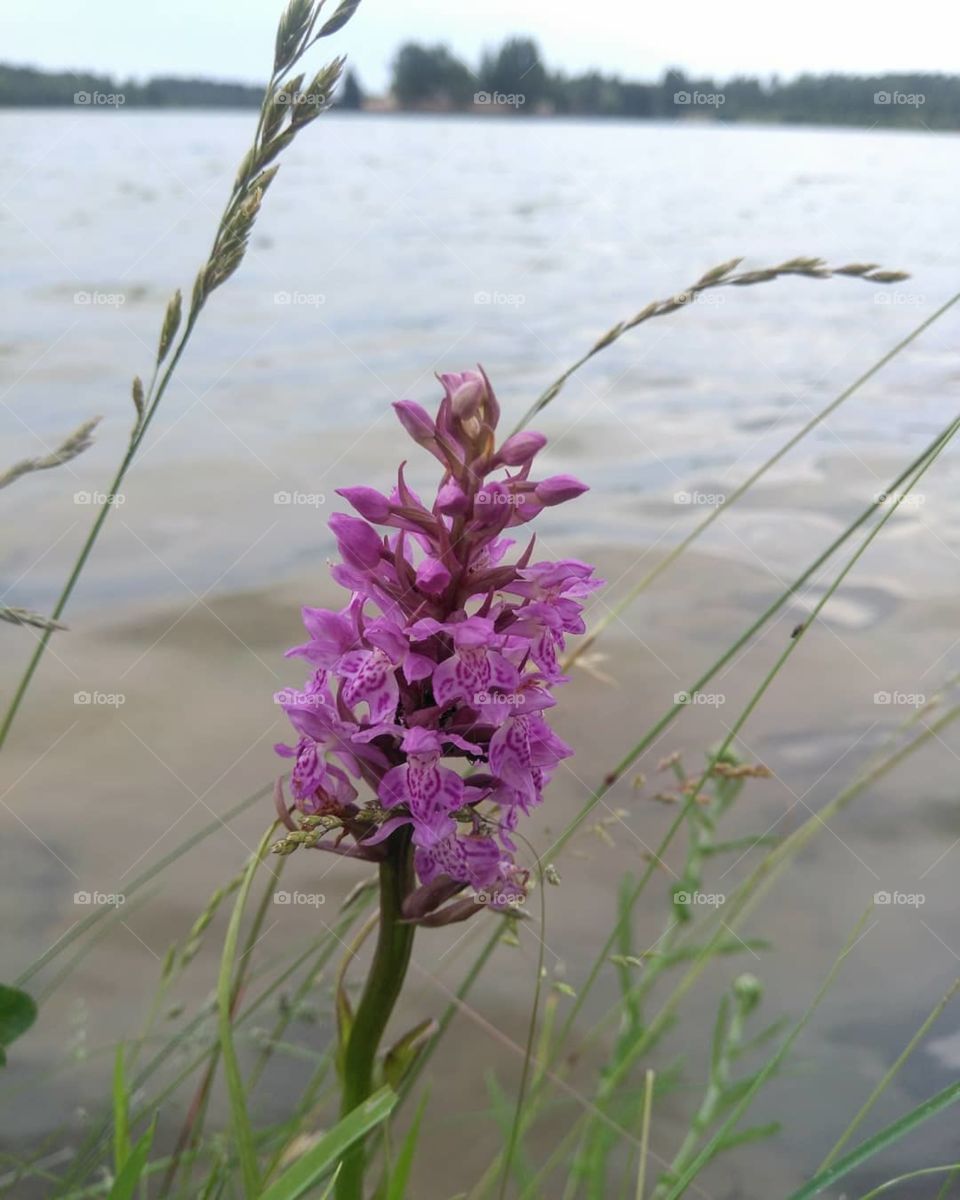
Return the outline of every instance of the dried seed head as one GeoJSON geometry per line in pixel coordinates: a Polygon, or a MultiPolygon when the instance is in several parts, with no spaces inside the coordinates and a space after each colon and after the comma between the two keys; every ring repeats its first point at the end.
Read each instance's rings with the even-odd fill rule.
{"type": "Polygon", "coordinates": [[[715,283],[727,276],[739,266],[744,259],[741,257],[736,257],[708,271],[701,277],[696,286],[701,287],[707,286],[715,283]]]}
{"type": "Polygon", "coordinates": [[[317,38],[326,37],[338,31],[348,22],[359,6],[360,0],[341,0],[340,4],[333,15],[320,29],[317,34],[317,38]]]}
{"type": "Polygon", "coordinates": [[[182,297],[180,289],[177,289],[168,304],[161,332],[157,362],[162,363],[180,326],[182,307],[182,297]]]}
{"type": "Polygon", "coordinates": [[[39,629],[53,631],[66,629],[67,627],[59,622],[27,609],[15,607],[1,606],[0,611],[0,619],[12,624],[28,626],[39,629]]]}
{"type": "Polygon", "coordinates": [[[281,17],[277,31],[275,47],[274,74],[278,74],[288,68],[303,48],[302,44],[307,35],[314,16],[313,0],[290,0],[289,5],[281,17]]]}
{"type": "Polygon", "coordinates": [[[96,417],[83,423],[66,438],[57,448],[46,455],[31,459],[22,460],[0,475],[0,488],[7,486],[22,475],[59,466],[75,458],[93,444],[92,432],[99,422],[101,417],[96,417]]]}
{"type": "Polygon", "coordinates": [[[145,401],[143,383],[139,376],[134,376],[132,383],[132,398],[138,418],[134,429],[138,428],[143,419],[145,401]]]}

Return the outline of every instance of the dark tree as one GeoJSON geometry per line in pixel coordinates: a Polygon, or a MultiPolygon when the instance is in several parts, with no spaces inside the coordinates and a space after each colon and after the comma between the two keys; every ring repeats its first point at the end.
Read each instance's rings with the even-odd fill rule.
{"type": "Polygon", "coordinates": [[[489,92],[525,96],[524,106],[529,109],[545,98],[548,91],[548,80],[536,42],[529,38],[517,37],[506,40],[497,52],[484,54],[479,73],[482,89],[489,92]]]}
{"type": "Polygon", "coordinates": [[[394,61],[392,91],[399,104],[406,107],[459,107],[468,103],[476,89],[474,77],[464,64],[450,53],[446,46],[425,47],[409,42],[400,49],[394,61]]]}
{"type": "Polygon", "coordinates": [[[364,95],[355,72],[351,69],[346,72],[338,94],[337,104],[341,109],[349,111],[357,111],[363,108],[364,95]]]}

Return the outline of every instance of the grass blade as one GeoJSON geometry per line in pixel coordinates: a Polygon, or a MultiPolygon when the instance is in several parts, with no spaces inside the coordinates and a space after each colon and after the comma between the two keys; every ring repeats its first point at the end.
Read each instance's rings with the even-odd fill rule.
{"type": "Polygon", "coordinates": [[[117,1176],[121,1174],[131,1154],[131,1147],[129,1125],[128,1096],[125,1079],[125,1047],[121,1041],[116,1049],[113,1079],[114,1151],[114,1169],[117,1176]]]}
{"type": "Polygon", "coordinates": [[[349,1148],[387,1118],[394,1109],[398,1098],[395,1092],[386,1087],[379,1090],[345,1117],[281,1176],[278,1180],[263,1192],[259,1200],[297,1200],[319,1181],[324,1174],[338,1163],[349,1148]]]}
{"type": "Polygon", "coordinates": [[[420,1128],[428,1098],[425,1094],[417,1108],[411,1127],[410,1127],[390,1175],[384,1200],[405,1200],[407,1185],[415,1154],[420,1128]]]}
{"type": "Polygon", "coordinates": [[[821,1164],[818,1170],[824,1170],[829,1167],[844,1146],[861,1124],[890,1083],[939,1017],[960,987],[960,979],[957,979],[918,1029],[902,1052],[873,1090],[868,1098],[821,1164]]]}
{"type": "Polygon", "coordinates": [[[247,1200],[255,1200],[260,1191],[260,1182],[252,1129],[247,1108],[245,1090],[233,1038],[234,972],[241,922],[256,870],[268,849],[274,830],[272,825],[262,839],[257,851],[250,861],[236,899],[225,938],[217,990],[219,1038],[229,1096],[233,1131],[247,1200]]]}
{"type": "Polygon", "coordinates": [[[960,1100],[960,1081],[949,1086],[879,1132],[827,1170],[819,1173],[803,1187],[791,1195],[787,1200],[806,1200],[822,1193],[824,1189],[843,1177],[881,1151],[894,1144],[927,1120],[960,1100]]]}
{"type": "Polygon", "coordinates": [[[649,1148],[649,1138],[654,1082],[654,1071],[648,1067],[645,1073],[645,1080],[641,1135],[641,1146],[636,1189],[636,1200],[644,1200],[647,1163],[649,1148]]]}
{"type": "Polygon", "coordinates": [[[133,1200],[148,1160],[156,1126],[156,1116],[146,1132],[138,1141],[127,1159],[122,1171],[119,1172],[109,1193],[108,1200],[133,1200]]]}
{"type": "MultiPolygon", "coordinates": [[[[864,1196],[861,1200],[874,1200],[887,1190],[895,1186],[913,1179],[960,1170],[960,1163],[953,1163],[940,1166],[930,1167],[917,1170],[887,1181],[864,1196]]],[[[946,1196],[946,1192],[940,1192],[937,1197],[946,1196]]],[[[949,1178],[946,1182],[949,1187],[949,1178]]]]}

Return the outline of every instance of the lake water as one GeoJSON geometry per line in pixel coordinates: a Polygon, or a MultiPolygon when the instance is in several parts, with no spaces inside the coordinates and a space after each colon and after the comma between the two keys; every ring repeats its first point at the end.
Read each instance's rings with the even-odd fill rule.
{"type": "MultiPolygon", "coordinates": [[[[788,280],[720,292],[632,332],[585,367],[535,425],[551,435],[550,464],[591,484],[589,496],[544,523],[545,546],[598,558],[612,586],[596,617],[707,512],[703,497],[723,495],[953,293],[960,275],[957,137],[944,134],[587,122],[327,115],[298,142],[268,197],[244,267],[212,300],[87,573],[9,747],[0,865],[0,901],[26,913],[4,942],[2,976],[11,978],[77,920],[71,896],[143,867],[276,771],[268,746],[282,735],[269,695],[291,677],[280,651],[297,639],[297,603],[335,601],[325,575],[334,488],[361,481],[387,486],[399,447],[388,404],[400,396],[435,402],[434,371],[485,365],[510,422],[608,327],[737,254],[755,268],[805,254],[909,270],[911,279],[888,288],[855,280],[788,280]],[[125,694],[122,712],[77,710],[78,688],[125,694]]],[[[0,337],[4,462],[40,453],[89,415],[103,414],[96,448],[65,468],[3,491],[5,602],[49,608],[91,513],[83,497],[102,490],[129,434],[129,378],[147,372],[166,296],[192,283],[252,124],[250,114],[5,111],[0,120],[7,165],[0,204],[4,323],[0,337]]],[[[767,1105],[789,1126],[778,1150],[748,1149],[711,1183],[713,1196],[776,1196],[812,1168],[956,972],[960,947],[949,851],[960,835],[955,778],[960,739],[946,732],[922,758],[871,791],[802,857],[753,923],[777,948],[753,969],[768,981],[768,1012],[799,1014],[875,890],[925,892],[924,912],[882,912],[767,1105]]],[[[666,706],[957,412],[960,395],[956,311],[950,312],[795,450],[612,629],[599,670],[620,686],[580,674],[562,719],[579,752],[576,776],[557,781],[549,825],[558,829],[592,784],[666,706]]],[[[956,453],[949,450],[866,556],[744,733],[747,752],[773,767],[777,780],[757,786],[740,833],[791,825],[834,795],[910,706],[877,704],[876,694],[931,696],[960,663],[955,597],[960,539],[956,453]]],[[[32,1070],[54,1063],[78,1022],[104,1037],[135,1023],[155,954],[182,931],[264,824],[260,812],[148,900],[126,933],[109,935],[73,982],[81,1001],[57,997],[23,1049],[32,1070]]],[[[610,798],[633,835],[610,852],[588,840],[569,861],[550,940],[575,987],[613,910],[616,879],[664,827],[659,806],[639,804],[627,780],[610,798]]],[[[686,716],[652,757],[680,747],[690,763],[727,729],[829,574],[720,682],[725,704],[686,716]]],[[[31,1140],[96,1099],[97,1062],[56,1085],[25,1082],[10,1129],[31,1140]]],[[[951,1009],[881,1107],[887,1120],[954,1077],[960,1021],[951,1009]]],[[[522,1038],[525,993],[509,996],[493,976],[475,994],[476,1009],[522,1038]]],[[[862,1186],[950,1153],[950,1135],[935,1124],[862,1186]]],[[[710,1027],[719,983],[692,998],[695,1026],[710,1027]]],[[[425,960],[453,987],[460,958],[425,947],[425,960]]],[[[31,635],[6,631],[13,671],[31,635]]],[[[641,922],[656,937],[663,911],[651,898],[641,922]]],[[[461,1045],[446,1061],[461,1071],[480,1069],[461,1045]]]]}

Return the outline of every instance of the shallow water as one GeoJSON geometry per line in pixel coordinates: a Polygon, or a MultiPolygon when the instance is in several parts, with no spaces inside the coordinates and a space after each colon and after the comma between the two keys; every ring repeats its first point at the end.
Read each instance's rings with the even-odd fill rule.
{"type": "MultiPolygon", "coordinates": [[[[889,290],[855,281],[787,281],[734,290],[633,332],[587,367],[537,424],[552,435],[550,466],[582,475],[592,493],[544,521],[542,547],[598,558],[612,587],[593,609],[597,618],[708,510],[701,498],[730,492],[753,468],[948,295],[960,268],[955,222],[956,142],[950,135],[329,116],[301,144],[276,181],[244,269],[214,300],[75,599],[72,633],[57,638],[8,749],[0,853],[0,903],[19,917],[4,939],[2,976],[12,977],[79,919],[75,891],[112,891],[274,773],[271,744],[285,734],[270,694],[297,677],[280,655],[297,637],[297,604],[335,599],[325,576],[334,488],[363,479],[386,486],[398,446],[387,405],[400,394],[430,402],[433,371],[484,362],[511,418],[608,326],[736,253],[761,266],[803,253],[911,269],[914,278],[889,290]],[[121,706],[75,704],[77,691],[124,696],[121,706]]],[[[10,159],[0,238],[7,270],[2,341],[4,461],[34,453],[95,411],[106,417],[95,450],[59,472],[24,480],[4,493],[6,602],[48,606],[91,513],[82,495],[100,490],[128,432],[128,377],[146,369],[165,295],[202,261],[226,183],[249,130],[249,116],[133,113],[4,113],[0,120],[10,159]]],[[[763,1109],[787,1125],[779,1150],[748,1148],[710,1179],[711,1196],[777,1196],[811,1169],[955,974],[960,947],[950,855],[960,836],[955,777],[960,738],[948,730],[923,754],[857,799],[787,871],[750,923],[776,950],[738,963],[766,980],[768,1014],[800,1013],[875,891],[925,894],[924,907],[881,909],[763,1109]]],[[[579,673],[560,714],[561,731],[579,747],[574,772],[558,776],[536,836],[559,830],[614,760],[957,411],[956,318],[949,315],[795,451],[604,636],[594,674],[579,673]]],[[[929,698],[957,666],[957,464],[949,451],[868,552],[743,732],[744,752],[767,763],[777,778],[749,787],[730,835],[789,829],[836,794],[921,695],[929,698]]],[[[137,1024],[157,963],[262,831],[264,809],[231,823],[105,937],[18,1052],[12,1080],[62,1061],[85,1038],[88,1060],[53,1080],[34,1080],[3,1113],[5,1137],[34,1139],[96,1101],[106,1061],[92,1051],[137,1024]]],[[[669,816],[626,779],[607,800],[625,814],[613,849],[585,833],[550,896],[548,968],[577,986],[615,910],[616,882],[660,836],[669,816]]],[[[724,702],[692,709],[637,767],[651,776],[661,755],[679,747],[690,764],[725,731],[831,579],[826,572],[715,685],[724,702]]],[[[944,1084],[956,1073],[958,1020],[949,1010],[877,1112],[881,1122],[944,1084]]],[[[521,947],[525,978],[508,956],[473,995],[481,1017],[522,1041],[537,946],[521,947]]],[[[443,1062],[480,1109],[489,1061],[511,1076],[515,1056],[465,1019],[443,1062]]],[[[452,953],[444,933],[420,946],[439,983],[421,976],[410,1012],[437,1011],[482,934],[478,926],[452,953]]],[[[950,1152],[950,1135],[937,1122],[864,1184],[950,1152]]],[[[490,1143],[480,1138],[443,1179],[421,1184],[425,1200],[448,1195],[485,1167],[490,1143]]],[[[707,1032],[730,963],[691,996],[691,1042],[707,1032]]],[[[279,949],[308,929],[312,914],[289,911],[271,934],[279,949]]],[[[651,895],[640,914],[639,942],[658,936],[664,897],[651,895]]],[[[342,864],[328,878],[331,905],[358,876],[342,864]]],[[[29,632],[4,634],[14,659],[31,645],[29,632]]],[[[665,1154],[677,1138],[670,1108],[659,1130],[665,1154]]],[[[608,979],[590,1012],[599,1015],[614,996],[608,979]]],[[[309,881],[312,864],[293,861],[290,874],[309,881]]]]}

